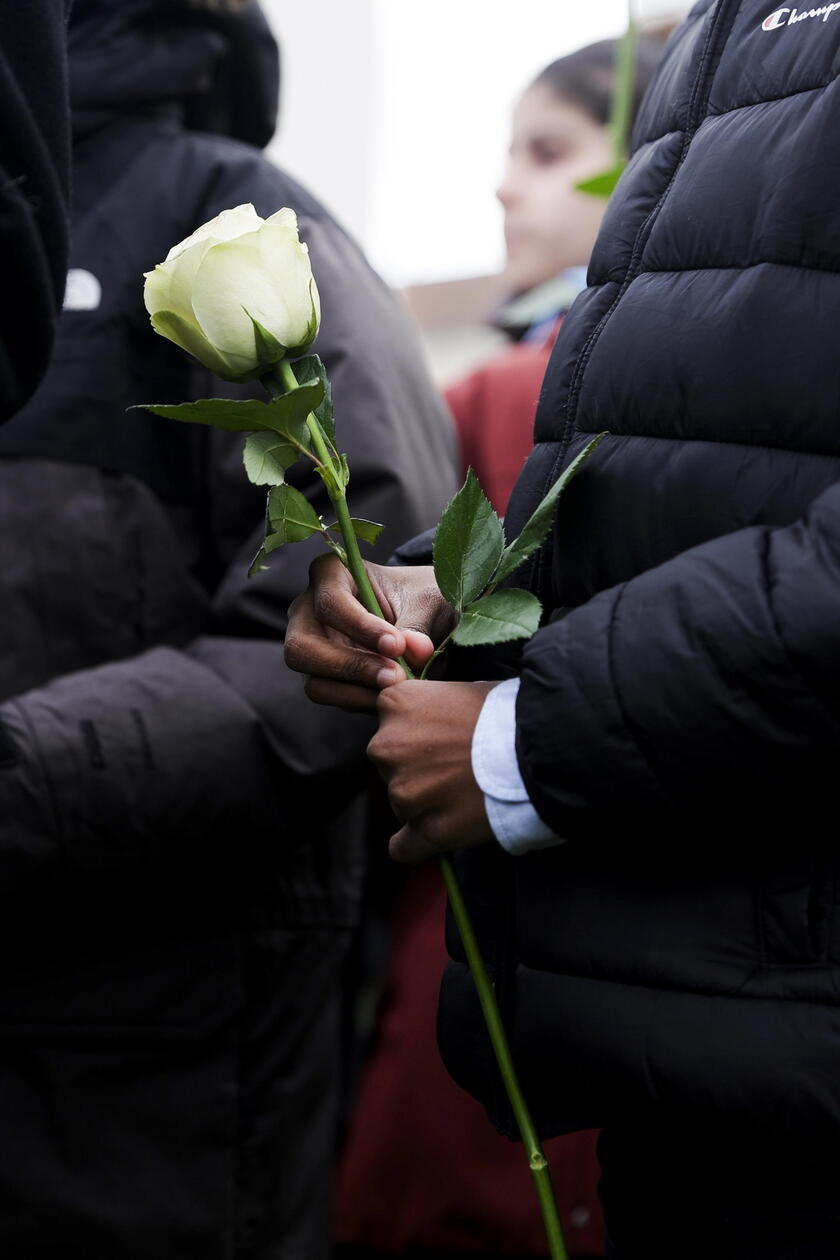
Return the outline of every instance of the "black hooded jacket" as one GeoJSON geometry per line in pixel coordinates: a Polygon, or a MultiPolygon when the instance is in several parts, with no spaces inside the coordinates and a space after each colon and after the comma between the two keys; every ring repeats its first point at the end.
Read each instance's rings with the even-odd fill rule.
{"type": "MultiPolygon", "coordinates": [[[[532,454],[511,500],[508,525],[514,534],[558,471],[600,430],[609,433],[560,503],[554,533],[526,575],[547,606],[546,622],[521,653],[479,659],[476,677],[522,674],[517,713],[517,755],[532,801],[564,845],[513,860],[490,848],[459,861],[511,1026],[526,1090],[545,1134],[643,1117],[772,1131],[779,1140],[840,1133],[840,915],[837,908],[836,769],[840,752],[840,405],[838,205],[840,201],[840,8],[778,9],[757,0],[703,0],[674,36],[637,122],[633,158],[607,209],[585,290],[564,322],[542,390],[532,454]]],[[[451,1070],[510,1127],[464,966],[454,962],[444,988],[440,1033],[451,1070]]]]}
{"type": "Polygon", "coordinates": [[[67,256],[67,211],[70,154],[66,54],[66,0],[29,0],[24,4],[6,4],[0,10],[0,260],[3,278],[3,301],[0,310],[0,423],[25,403],[46,370],[64,287],[67,256]]]}
{"type": "MultiPolygon", "coordinates": [[[[370,724],[311,704],[281,657],[287,606],[304,585],[314,549],[302,543],[272,557],[269,573],[246,579],[263,528],[264,494],[243,477],[241,440],[125,408],[237,391],[213,379],[151,330],[142,299],[143,275],[195,228],[224,209],[250,200],[264,216],[287,204],[297,211],[321,295],[323,319],[316,347],[330,371],[340,441],[350,464],[353,512],[387,524],[383,554],[407,533],[432,523],[453,487],[453,437],[397,302],[372,272],[353,243],[312,197],[245,143],[184,128],[183,106],[220,113],[207,92],[233,43],[216,13],[195,8],[176,22],[178,5],[79,3],[71,33],[75,145],[73,241],[65,311],[50,372],[29,406],[0,430],[0,956],[0,1096],[7,1139],[0,1148],[0,1252],[11,1257],[149,1260],[324,1256],[327,1250],[336,999],[341,953],[357,909],[370,724]]],[[[254,94],[248,134],[266,137],[274,120],[277,57],[267,57],[265,23],[244,9],[260,51],[249,60],[254,94]]],[[[321,487],[302,470],[298,485],[326,513],[321,487]]]]}

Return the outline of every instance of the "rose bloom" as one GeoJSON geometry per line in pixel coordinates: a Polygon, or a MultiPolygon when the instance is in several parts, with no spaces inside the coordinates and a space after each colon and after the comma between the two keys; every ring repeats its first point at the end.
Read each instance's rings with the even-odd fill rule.
{"type": "Polygon", "coordinates": [[[296,214],[285,207],[263,221],[250,203],[224,211],[170,250],[165,261],[145,275],[144,298],[155,331],[184,349],[215,374],[235,383],[261,376],[288,355],[300,354],[315,340],[320,320],[320,304],[306,245],[299,241],[296,214]]]}

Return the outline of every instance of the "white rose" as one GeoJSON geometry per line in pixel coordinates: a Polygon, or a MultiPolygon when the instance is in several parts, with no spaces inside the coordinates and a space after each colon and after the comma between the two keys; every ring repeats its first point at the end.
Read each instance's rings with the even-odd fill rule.
{"type": "Polygon", "coordinates": [[[320,304],[306,245],[299,241],[296,214],[286,207],[263,221],[250,203],[223,212],[170,250],[165,261],[145,275],[144,300],[155,330],[191,354],[214,373],[227,380],[240,381],[261,376],[284,357],[303,352],[316,337],[320,318],[320,304]]]}

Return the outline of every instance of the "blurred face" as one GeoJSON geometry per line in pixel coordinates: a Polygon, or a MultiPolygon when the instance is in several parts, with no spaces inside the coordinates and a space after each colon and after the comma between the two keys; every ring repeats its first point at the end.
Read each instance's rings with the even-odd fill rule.
{"type": "Polygon", "coordinates": [[[507,262],[504,275],[511,293],[521,293],[557,275],[567,267],[587,264],[605,208],[605,200],[576,191],[575,183],[610,167],[614,160],[607,128],[594,121],[582,108],[559,99],[546,85],[536,84],[525,93],[514,110],[511,143],[506,173],[497,193],[505,213],[504,222],[507,262]]]}

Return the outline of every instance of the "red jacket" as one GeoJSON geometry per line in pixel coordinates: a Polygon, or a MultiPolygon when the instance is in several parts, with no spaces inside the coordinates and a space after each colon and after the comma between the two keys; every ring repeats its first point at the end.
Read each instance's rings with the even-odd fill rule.
{"type": "Polygon", "coordinates": [[[537,402],[551,349],[562,321],[560,316],[544,341],[537,343],[519,343],[480,367],[447,389],[445,396],[454,418],[459,437],[463,468],[472,467],[497,512],[504,514],[510,493],[533,443],[533,425],[537,402]]]}
{"type": "MultiPolygon", "coordinates": [[[[410,871],[396,913],[395,940],[377,1041],[364,1072],[346,1145],[339,1166],[335,1219],[335,1241],[392,1257],[417,1250],[451,1254],[545,1256],[547,1248],[535,1192],[521,1143],[509,1142],[496,1133],[480,1105],[454,1083],[441,1063],[436,1042],[436,1015],[440,978],[447,959],[443,931],[445,896],[437,862],[410,871]]],[[[599,1173],[593,1132],[580,1132],[545,1143],[570,1256],[602,1256],[603,1232],[596,1188],[599,1173]]]]}

